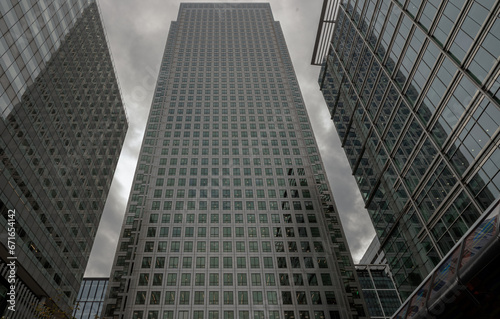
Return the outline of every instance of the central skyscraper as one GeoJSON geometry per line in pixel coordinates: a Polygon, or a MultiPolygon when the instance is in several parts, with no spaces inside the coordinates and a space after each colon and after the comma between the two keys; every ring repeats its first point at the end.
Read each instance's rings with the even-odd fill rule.
{"type": "Polygon", "coordinates": [[[177,21],[171,25],[132,189],[111,275],[105,309],[105,318],[180,318],[270,318],[274,319],[311,318],[362,318],[365,313],[352,261],[329,187],[316,143],[279,23],[274,21],[269,4],[190,4],[181,4],[177,21]]]}

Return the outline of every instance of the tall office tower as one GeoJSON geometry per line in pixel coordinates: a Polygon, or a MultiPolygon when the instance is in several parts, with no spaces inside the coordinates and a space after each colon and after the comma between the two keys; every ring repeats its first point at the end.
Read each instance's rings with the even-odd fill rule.
{"type": "MultiPolygon", "coordinates": [[[[500,133],[500,81],[499,74],[500,38],[499,1],[430,1],[359,0],[341,2],[331,41],[327,47],[319,44],[312,63],[323,63],[319,80],[327,104],[384,252],[401,295],[405,299],[428,274],[500,194],[500,133]]],[[[325,9],[318,36],[329,29],[331,11],[325,9]]],[[[327,0],[324,8],[334,8],[327,0]]],[[[317,37],[320,42],[326,38],[317,37]]]]}
{"type": "Polygon", "coordinates": [[[181,4],[177,20],[171,24],[138,164],[111,274],[109,294],[105,303],[105,318],[213,318],[358,318],[366,316],[353,264],[333,201],[315,140],[279,23],[274,21],[269,4],[235,4],[192,3],[181,4]]]}
{"type": "Polygon", "coordinates": [[[0,1],[0,29],[2,33],[0,40],[0,112],[0,212],[1,241],[0,248],[0,313],[9,318],[34,318],[33,309],[41,301],[45,301],[51,309],[59,309],[68,313],[77,295],[127,129],[127,121],[97,5],[94,1],[14,1],[0,1]],[[11,267],[6,264],[15,262],[15,312],[7,310],[11,299],[11,267]],[[15,224],[15,233],[12,239],[7,239],[7,230],[15,224]]]}

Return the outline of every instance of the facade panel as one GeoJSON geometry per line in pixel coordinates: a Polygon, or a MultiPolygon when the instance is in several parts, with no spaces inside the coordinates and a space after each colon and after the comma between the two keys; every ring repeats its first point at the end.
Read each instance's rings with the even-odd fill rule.
{"type": "Polygon", "coordinates": [[[356,269],[370,317],[373,319],[390,319],[395,312],[401,305],[401,301],[391,276],[387,265],[379,265],[357,264],[356,269]]]}
{"type": "Polygon", "coordinates": [[[84,278],[81,285],[78,295],[76,299],[73,315],[74,319],[94,319],[99,317],[102,311],[103,304],[107,287],[108,286],[109,278],[84,278]]]}

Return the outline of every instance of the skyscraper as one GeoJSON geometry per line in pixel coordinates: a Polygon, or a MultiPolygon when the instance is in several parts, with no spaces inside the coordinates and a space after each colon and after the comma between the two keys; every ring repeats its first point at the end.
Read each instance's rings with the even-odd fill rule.
{"type": "Polygon", "coordinates": [[[190,3],[181,4],[177,20],[171,25],[149,117],[109,283],[109,295],[105,302],[105,318],[274,318],[360,318],[366,316],[354,268],[324,170],[280,26],[273,18],[269,4],[238,4],[190,3]]]}
{"type": "Polygon", "coordinates": [[[46,302],[51,309],[59,309],[68,313],[77,295],[127,129],[127,121],[97,5],[94,1],[9,1],[0,2],[0,29],[2,33],[0,40],[0,113],[0,225],[1,229],[0,260],[0,313],[10,318],[35,318],[33,311],[40,301],[46,302]],[[15,312],[5,310],[12,295],[11,290],[15,290],[15,312]],[[6,263],[15,263],[16,287],[11,289],[11,267],[6,263]],[[15,234],[7,238],[8,228],[15,228],[15,234]]]}
{"type": "Polygon", "coordinates": [[[382,247],[403,300],[411,293],[500,194],[500,105],[499,50],[500,6],[495,1],[427,1],[361,0],[341,2],[334,29],[330,38],[321,35],[330,32],[334,7],[330,1],[326,1],[313,63],[322,65],[319,83],[382,247]]]}

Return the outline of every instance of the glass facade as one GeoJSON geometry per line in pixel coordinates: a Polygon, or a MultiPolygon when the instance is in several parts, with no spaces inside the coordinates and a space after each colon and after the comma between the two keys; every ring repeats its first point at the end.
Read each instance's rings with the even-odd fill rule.
{"type": "MultiPolygon", "coordinates": [[[[11,211],[15,210],[15,251],[11,254],[17,257],[17,286],[20,290],[16,301],[17,309],[15,313],[5,312],[7,318],[34,318],[33,309],[39,301],[46,301],[49,307],[69,312],[80,286],[128,125],[97,5],[94,1],[7,1],[0,2],[0,62],[0,102],[2,115],[0,121],[0,227],[7,231],[11,211]]],[[[7,286],[7,237],[1,241],[2,259],[0,263],[1,287],[7,286]]],[[[7,305],[3,303],[0,307],[1,314],[7,305]]]]}
{"type": "Polygon", "coordinates": [[[319,82],[337,130],[401,296],[405,299],[429,273],[500,193],[500,150],[499,146],[500,104],[499,49],[500,7],[496,1],[438,1],[353,0],[341,2],[330,50],[321,71],[319,82]]]}
{"type": "Polygon", "coordinates": [[[106,318],[167,318],[271,318],[275,319],[308,318],[363,318],[365,314],[351,257],[329,187],[316,143],[279,23],[274,21],[269,4],[191,4],[181,4],[177,21],[171,25],[112,271],[104,312],[106,318]]]}
{"type": "Polygon", "coordinates": [[[500,208],[500,197],[487,209],[454,247],[449,252],[396,312],[392,318],[397,319],[409,318],[414,319],[437,318],[453,318],[462,319],[475,317],[482,318],[498,318],[500,314],[500,309],[497,302],[493,301],[494,297],[500,295],[500,285],[498,281],[500,266],[500,238],[499,234],[500,208]]]}
{"type": "Polygon", "coordinates": [[[78,295],[76,299],[73,315],[74,319],[94,319],[99,317],[102,311],[103,304],[107,287],[110,278],[84,278],[81,285],[78,295]]]}
{"type": "Polygon", "coordinates": [[[371,319],[389,319],[401,305],[401,301],[391,276],[387,265],[356,265],[356,270],[361,286],[365,302],[366,302],[369,314],[371,319]]]}

